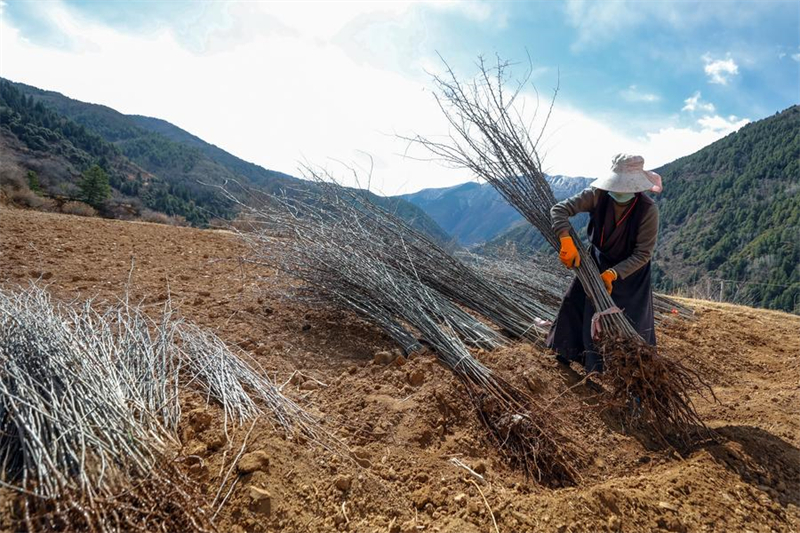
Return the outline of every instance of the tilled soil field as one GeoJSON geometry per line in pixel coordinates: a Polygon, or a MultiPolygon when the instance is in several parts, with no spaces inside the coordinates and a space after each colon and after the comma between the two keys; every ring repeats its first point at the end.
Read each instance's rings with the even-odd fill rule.
{"type": "MultiPolygon", "coordinates": [[[[180,315],[209,328],[255,357],[289,396],[301,402],[354,451],[355,458],[342,458],[298,438],[288,439],[265,421],[257,423],[244,445],[244,453],[261,460],[239,476],[216,520],[221,531],[509,532],[648,531],[799,531],[800,519],[800,316],[716,303],[686,300],[696,313],[696,320],[670,319],[658,329],[661,351],[684,360],[712,385],[719,402],[697,398],[698,409],[719,437],[682,456],[628,435],[610,416],[599,414],[591,390],[579,383],[579,374],[559,368],[550,353],[525,342],[476,356],[502,376],[547,402],[556,411],[562,431],[581,446],[580,482],[574,487],[545,488],[512,468],[493,446],[460,382],[430,354],[392,360],[397,348],[382,333],[349,314],[324,308],[308,308],[281,297],[291,280],[243,261],[247,252],[232,233],[68,216],[0,208],[0,285],[11,287],[37,280],[61,300],[95,298],[98,306],[127,295],[157,311],[168,301],[180,315]]],[[[197,395],[185,394],[178,461],[193,456],[186,469],[213,500],[250,427],[230,428],[226,438],[220,410],[197,395]]],[[[1,512],[8,515],[11,493],[6,490],[1,512]]]]}

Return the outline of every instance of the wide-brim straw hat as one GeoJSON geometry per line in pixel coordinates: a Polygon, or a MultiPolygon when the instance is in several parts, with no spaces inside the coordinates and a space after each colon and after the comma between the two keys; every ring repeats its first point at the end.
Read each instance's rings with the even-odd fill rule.
{"type": "Polygon", "coordinates": [[[647,191],[658,193],[663,190],[661,176],[655,172],[644,170],[644,158],[638,155],[618,154],[613,158],[611,171],[609,175],[595,179],[590,185],[595,188],[617,193],[637,193],[647,191]]]}

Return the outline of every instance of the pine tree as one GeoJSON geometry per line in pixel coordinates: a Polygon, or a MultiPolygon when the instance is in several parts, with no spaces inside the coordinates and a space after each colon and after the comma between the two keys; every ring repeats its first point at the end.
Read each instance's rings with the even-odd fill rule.
{"type": "Polygon", "coordinates": [[[84,173],[79,185],[82,200],[88,204],[96,208],[100,208],[106,199],[110,197],[111,191],[108,176],[104,170],[99,165],[95,164],[84,173]]]}
{"type": "Polygon", "coordinates": [[[37,173],[32,170],[28,170],[27,174],[27,178],[30,190],[37,194],[41,194],[41,189],[37,173]]]}

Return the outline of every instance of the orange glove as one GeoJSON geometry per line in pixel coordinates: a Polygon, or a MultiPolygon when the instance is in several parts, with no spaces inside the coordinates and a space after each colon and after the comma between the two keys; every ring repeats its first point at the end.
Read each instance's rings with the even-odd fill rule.
{"type": "Polygon", "coordinates": [[[561,246],[559,256],[562,263],[569,269],[580,266],[580,258],[579,253],[571,237],[570,236],[560,237],[561,246]]]}
{"type": "Polygon", "coordinates": [[[617,280],[618,276],[616,272],[612,269],[608,269],[602,273],[601,277],[610,296],[612,292],[612,282],[617,280]]]}

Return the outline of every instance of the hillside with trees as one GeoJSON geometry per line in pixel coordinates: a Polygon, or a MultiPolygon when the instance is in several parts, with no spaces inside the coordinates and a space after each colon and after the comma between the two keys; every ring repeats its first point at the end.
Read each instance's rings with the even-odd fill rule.
{"type": "Polygon", "coordinates": [[[660,243],[657,249],[655,283],[662,290],[706,289],[704,296],[794,312],[800,310],[800,106],[794,106],[773,116],[750,124],[692,155],[677,160],[659,169],[666,188],[657,198],[661,214],[660,243]]]}
{"type": "Polygon", "coordinates": [[[265,168],[241,159],[162,119],[131,114],[128,118],[136,125],[144,130],[160,135],[174,142],[197,149],[212,160],[237,174],[245,176],[253,183],[260,186],[272,187],[277,183],[285,183],[296,180],[287,174],[265,168]]]}
{"type": "MultiPolygon", "coordinates": [[[[158,153],[148,154],[136,161],[125,153],[125,146],[120,146],[102,135],[94,128],[106,123],[98,121],[83,125],[54,109],[49,101],[37,98],[20,90],[19,85],[0,79],[0,143],[4,159],[2,179],[6,185],[16,186],[20,174],[35,173],[40,192],[53,196],[81,199],[80,182],[85,172],[94,166],[99,167],[107,176],[113,195],[109,193],[110,201],[102,206],[105,216],[135,215],[145,209],[185,218],[190,224],[203,225],[212,217],[229,218],[234,212],[231,203],[213,191],[185,180],[166,180],[161,168],[155,168],[159,173],[149,170],[147,164],[138,164],[152,157],[158,157],[158,153]]],[[[174,149],[171,155],[183,153],[179,147],[169,147],[174,149]]],[[[108,134],[111,128],[106,126],[98,129],[108,134]]],[[[107,118],[115,117],[108,109],[107,118]]]]}
{"type": "MultiPolygon", "coordinates": [[[[107,216],[135,216],[147,209],[185,220],[192,225],[203,227],[213,218],[230,219],[236,215],[238,207],[215,187],[236,182],[246,188],[269,193],[300,191],[315,187],[312,183],[247,162],[163,120],[147,117],[125,115],[105,106],[78,101],[58,93],[0,79],[0,152],[3,156],[2,179],[19,189],[28,172],[34,172],[42,194],[81,199],[79,182],[88,169],[97,164],[107,175],[112,192],[100,211],[107,216]]],[[[385,198],[369,193],[372,200],[409,221],[441,242],[448,242],[450,238],[424,211],[404,200],[385,198]]]]}
{"type": "MultiPolygon", "coordinates": [[[[146,117],[125,115],[105,106],[78,101],[53,91],[48,91],[22,84],[14,84],[24,93],[99,135],[106,141],[115,145],[127,157],[152,173],[165,176],[172,182],[195,185],[198,181],[223,184],[225,180],[248,178],[247,174],[240,173],[241,168],[257,166],[241,161],[214,146],[217,154],[224,153],[227,157],[218,154],[216,159],[222,159],[226,163],[221,163],[208,155],[211,145],[163,120],[146,117]]],[[[253,181],[262,183],[268,179],[281,181],[284,185],[298,180],[289,176],[262,168],[262,179],[253,181]]],[[[257,174],[249,171],[250,176],[257,174]]]]}

